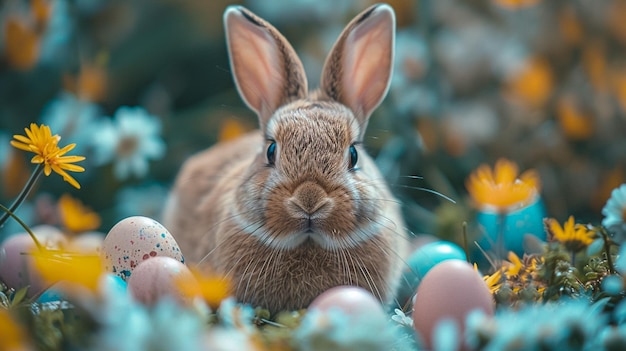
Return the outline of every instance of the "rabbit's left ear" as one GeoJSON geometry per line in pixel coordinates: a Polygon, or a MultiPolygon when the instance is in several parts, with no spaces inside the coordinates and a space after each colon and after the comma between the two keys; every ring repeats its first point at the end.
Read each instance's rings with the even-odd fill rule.
{"type": "Polygon", "coordinates": [[[349,107],[356,116],[364,130],[371,112],[378,106],[386,95],[389,86],[393,65],[395,30],[395,17],[393,9],[387,4],[378,4],[370,7],[353,19],[346,27],[334,45],[324,65],[321,81],[321,88],[324,95],[349,107]]]}

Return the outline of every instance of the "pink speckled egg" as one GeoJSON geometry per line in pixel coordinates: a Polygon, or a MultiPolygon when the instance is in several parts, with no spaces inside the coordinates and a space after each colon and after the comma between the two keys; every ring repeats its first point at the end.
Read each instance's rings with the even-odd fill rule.
{"type": "Polygon", "coordinates": [[[155,220],[146,217],[138,216],[133,216],[122,220],[115,225],[109,232],[103,241],[101,254],[106,262],[106,270],[115,274],[126,280],[130,277],[135,267],[145,260],[159,256],[166,256],[174,259],[184,264],[184,258],[177,243],[165,227],[155,220]]]}
{"type": "Polygon", "coordinates": [[[165,256],[158,256],[141,262],[134,270],[132,274],[128,279],[128,289],[132,296],[138,301],[149,306],[153,305],[162,298],[168,296],[183,304],[189,304],[191,301],[185,297],[179,288],[178,282],[182,279],[186,280],[195,281],[195,278],[187,266],[175,259],[165,256]]]}
{"type": "Polygon", "coordinates": [[[329,289],[320,295],[310,304],[309,309],[329,310],[331,308],[338,308],[350,316],[357,317],[366,314],[371,318],[373,316],[385,316],[385,313],[379,300],[374,297],[370,292],[362,288],[354,286],[340,286],[329,289]]]}
{"type": "MultiPolygon", "coordinates": [[[[493,315],[495,308],[491,293],[482,278],[468,262],[461,260],[453,259],[444,261],[436,265],[425,275],[417,289],[417,294],[415,300],[413,315],[415,329],[423,339],[427,349],[432,349],[432,337],[433,331],[439,322],[445,319],[453,320],[461,330],[459,335],[463,335],[466,317],[471,311],[479,309],[488,315],[493,315]]],[[[467,349],[466,345],[462,345],[462,349],[467,349]]]]}
{"type": "MultiPolygon", "coordinates": [[[[35,244],[31,237],[26,233],[20,233],[11,236],[0,244],[0,279],[8,286],[15,289],[19,289],[28,285],[27,296],[30,297],[35,296],[44,291],[47,286],[34,267],[32,260],[28,253],[37,249],[35,244]]],[[[66,239],[59,230],[51,226],[38,226],[31,229],[37,238],[44,247],[51,248],[58,248],[66,243],[66,239]]]]}

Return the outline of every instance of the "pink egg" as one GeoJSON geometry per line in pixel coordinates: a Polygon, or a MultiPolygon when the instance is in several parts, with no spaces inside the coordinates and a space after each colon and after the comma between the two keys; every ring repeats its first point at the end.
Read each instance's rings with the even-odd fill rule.
{"type": "Polygon", "coordinates": [[[109,231],[102,244],[102,249],[101,253],[106,263],[106,270],[115,274],[126,280],[130,277],[134,269],[142,262],[148,259],[160,256],[166,256],[174,259],[184,264],[184,259],[179,247],[175,240],[165,227],[158,222],[150,218],[139,216],[125,218],[119,222],[109,231]]]}
{"type": "Polygon", "coordinates": [[[193,274],[184,264],[175,259],[165,256],[158,256],[142,262],[134,269],[133,273],[128,280],[128,289],[133,297],[138,301],[149,306],[153,305],[161,299],[168,296],[183,304],[187,304],[191,302],[184,296],[179,287],[178,283],[180,279],[195,281],[193,274]]]}
{"type": "Polygon", "coordinates": [[[101,252],[101,250],[105,236],[105,234],[103,233],[93,231],[80,234],[71,239],[70,244],[73,250],[76,250],[80,252],[86,253],[101,252]]]}
{"type": "Polygon", "coordinates": [[[310,304],[309,309],[319,309],[325,311],[331,308],[336,308],[340,309],[348,315],[356,317],[365,314],[371,316],[385,316],[384,310],[379,300],[374,297],[370,292],[362,288],[353,286],[340,286],[329,289],[320,295],[310,304]]]}
{"type": "Polygon", "coordinates": [[[444,319],[450,319],[456,322],[460,329],[459,335],[463,335],[466,316],[473,310],[479,309],[489,316],[494,314],[495,306],[491,293],[481,277],[470,264],[464,261],[455,259],[444,261],[433,267],[425,276],[418,287],[415,300],[413,316],[415,329],[423,339],[427,349],[432,349],[432,334],[438,323],[444,319]]]}
{"type": "MultiPolygon", "coordinates": [[[[30,297],[35,296],[42,292],[46,289],[47,285],[42,279],[35,268],[32,259],[28,254],[37,249],[33,239],[26,233],[20,233],[11,236],[0,245],[0,278],[9,288],[19,289],[28,285],[27,296],[30,297]]],[[[54,227],[50,226],[39,226],[31,229],[39,241],[44,247],[51,248],[58,248],[65,244],[66,240],[62,233],[54,227]]]]}

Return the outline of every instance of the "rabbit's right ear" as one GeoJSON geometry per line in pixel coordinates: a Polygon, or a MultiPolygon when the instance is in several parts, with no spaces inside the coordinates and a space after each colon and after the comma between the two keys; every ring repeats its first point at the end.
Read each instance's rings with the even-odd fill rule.
{"type": "Polygon", "coordinates": [[[262,130],[264,130],[268,120],[276,109],[282,105],[293,100],[306,97],[307,93],[307,82],[303,65],[294,50],[284,37],[271,25],[242,6],[229,6],[225,12],[224,17],[224,22],[231,67],[236,85],[241,96],[247,105],[258,114],[262,130]]]}

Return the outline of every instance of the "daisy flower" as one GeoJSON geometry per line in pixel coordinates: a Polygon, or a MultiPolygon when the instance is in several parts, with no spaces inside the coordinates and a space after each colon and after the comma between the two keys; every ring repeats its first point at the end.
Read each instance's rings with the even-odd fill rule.
{"type": "Polygon", "coordinates": [[[100,216],[87,207],[79,200],[72,197],[68,194],[63,194],[58,201],[58,208],[61,221],[66,229],[75,234],[96,229],[100,227],[101,221],[100,216]]]}
{"type": "Polygon", "coordinates": [[[590,245],[594,240],[596,235],[594,231],[581,224],[575,224],[573,216],[570,216],[566,222],[562,226],[554,219],[545,219],[545,225],[550,237],[564,245],[566,249],[573,252],[577,252],[590,245]]]}
{"type": "Polygon", "coordinates": [[[20,135],[14,135],[15,140],[11,140],[10,144],[16,148],[26,151],[32,152],[36,154],[31,160],[32,163],[44,165],[43,171],[46,176],[50,175],[52,171],[62,176],[64,180],[76,188],[80,189],[79,183],[65,171],[78,172],[83,172],[85,168],[73,164],[73,163],[82,161],[86,158],[82,156],[70,156],[66,154],[75,148],[76,144],[70,144],[60,149],[58,143],[62,137],[56,135],[52,135],[50,127],[46,125],[37,126],[35,123],[31,123],[30,128],[25,128],[26,136],[20,135]]]}
{"type": "Polygon", "coordinates": [[[79,99],[71,93],[65,92],[60,95],[49,103],[44,110],[41,120],[44,124],[50,126],[51,129],[59,132],[67,142],[77,144],[75,151],[78,153],[83,153],[84,148],[88,145],[97,131],[95,122],[100,115],[100,108],[96,105],[79,99]]]}
{"type": "Polygon", "coordinates": [[[94,293],[98,292],[100,277],[105,273],[101,256],[95,253],[89,254],[78,253],[61,250],[44,249],[40,250],[36,250],[30,253],[33,258],[35,267],[44,280],[51,285],[57,282],[62,281],[78,285],[88,289],[94,293]]]}
{"type": "Polygon", "coordinates": [[[538,199],[540,187],[539,175],[533,170],[529,170],[518,176],[518,168],[516,164],[506,159],[499,159],[492,170],[488,165],[482,165],[475,170],[469,177],[466,183],[466,187],[472,199],[478,207],[499,212],[510,212],[511,210],[525,207],[533,203],[538,199]]]}
{"type": "Polygon", "coordinates": [[[602,221],[603,226],[612,230],[617,230],[621,232],[626,232],[626,184],[622,184],[621,186],[613,190],[609,199],[602,210],[604,217],[602,221]]]}
{"type": "Polygon", "coordinates": [[[103,121],[94,137],[95,162],[100,165],[114,162],[113,169],[115,177],[120,180],[125,180],[131,176],[142,177],[146,176],[149,167],[148,160],[157,160],[163,157],[165,150],[165,142],[160,138],[161,126],[159,119],[151,115],[144,109],[140,107],[121,107],[116,112],[112,120],[107,119],[103,121]]]}

